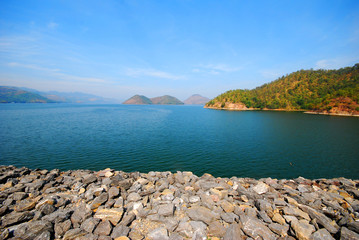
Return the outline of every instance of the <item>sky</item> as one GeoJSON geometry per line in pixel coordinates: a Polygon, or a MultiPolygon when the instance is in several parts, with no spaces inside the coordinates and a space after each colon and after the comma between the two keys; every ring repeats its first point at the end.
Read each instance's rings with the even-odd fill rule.
{"type": "Polygon", "coordinates": [[[20,0],[0,0],[0,85],[32,88],[43,91],[83,92],[124,101],[137,93],[151,98],[169,94],[183,100],[196,93],[211,98],[231,89],[251,89],[274,80],[279,77],[301,69],[336,69],[353,65],[359,62],[359,1],[355,0],[336,1],[328,0],[273,1],[161,0],[154,1],[148,0],[115,1],[107,0],[96,1],[86,0],[51,0],[24,1],[20,0]]]}

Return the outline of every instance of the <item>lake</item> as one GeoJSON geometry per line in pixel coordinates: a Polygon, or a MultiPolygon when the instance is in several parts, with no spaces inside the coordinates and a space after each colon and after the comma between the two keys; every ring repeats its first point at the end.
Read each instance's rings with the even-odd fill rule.
{"type": "Polygon", "coordinates": [[[217,177],[229,177],[233,176],[259,178],[265,177],[280,178],[294,178],[300,176],[308,178],[331,178],[336,177],[359,178],[359,118],[303,114],[298,112],[250,111],[239,112],[205,109],[201,106],[121,105],[38,104],[0,104],[0,165],[11,165],[50,169],[58,168],[62,170],[75,169],[87,169],[96,170],[111,168],[128,172],[133,171],[145,172],[154,171],[190,171],[200,176],[204,173],[209,173],[217,177]]]}

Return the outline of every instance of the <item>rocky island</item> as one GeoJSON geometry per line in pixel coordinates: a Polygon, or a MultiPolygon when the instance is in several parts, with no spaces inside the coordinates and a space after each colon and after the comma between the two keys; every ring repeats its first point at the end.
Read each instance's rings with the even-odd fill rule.
{"type": "Polygon", "coordinates": [[[68,240],[72,239],[85,240],[98,239],[135,240],[148,239],[152,240],[209,239],[213,240],[260,239],[266,240],[285,239],[317,240],[344,239],[359,239],[359,181],[342,178],[312,180],[299,177],[295,179],[275,179],[267,178],[257,179],[236,177],[226,178],[217,178],[209,174],[205,174],[199,177],[190,172],[153,172],[145,173],[133,172],[129,173],[107,169],[99,171],[77,170],[61,171],[57,169],[49,170],[18,168],[11,166],[0,166],[0,214],[1,218],[0,239],[61,239],[68,240]]]}
{"type": "Polygon", "coordinates": [[[359,63],[352,67],[348,67],[335,70],[301,70],[282,77],[274,81],[251,90],[230,90],[218,96],[212,100],[205,104],[205,108],[229,110],[267,110],[290,111],[302,111],[306,113],[347,116],[359,116],[359,63]]]}

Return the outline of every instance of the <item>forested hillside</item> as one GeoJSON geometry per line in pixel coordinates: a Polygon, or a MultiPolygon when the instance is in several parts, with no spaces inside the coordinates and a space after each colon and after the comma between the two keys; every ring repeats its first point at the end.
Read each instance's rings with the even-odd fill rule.
{"type": "Polygon", "coordinates": [[[301,70],[282,77],[270,83],[263,85],[252,90],[230,90],[218,96],[206,104],[207,107],[225,108],[226,104],[231,103],[235,103],[244,104],[246,108],[264,109],[308,110],[333,112],[334,111],[359,112],[359,63],[352,67],[348,67],[335,70],[301,70]]]}
{"type": "Polygon", "coordinates": [[[0,86],[0,103],[52,103],[56,102],[38,94],[30,92],[14,87],[0,86]]]}

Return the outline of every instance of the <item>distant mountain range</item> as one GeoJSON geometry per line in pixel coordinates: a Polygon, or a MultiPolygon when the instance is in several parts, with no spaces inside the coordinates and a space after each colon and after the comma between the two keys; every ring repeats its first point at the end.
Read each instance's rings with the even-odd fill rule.
{"type": "Polygon", "coordinates": [[[167,95],[159,97],[151,98],[147,98],[146,96],[140,95],[136,95],[132,97],[124,102],[122,103],[125,104],[141,105],[148,104],[167,105],[183,105],[184,103],[172,96],[167,95]]]}
{"type": "Polygon", "coordinates": [[[185,104],[194,105],[204,105],[211,100],[198,94],[194,94],[183,102],[178,99],[175,97],[167,95],[159,97],[149,98],[145,96],[141,95],[136,95],[123,102],[123,104],[144,105],[150,104],[169,105],[181,105],[185,104]]]}
{"type": "MultiPolygon", "coordinates": [[[[116,103],[120,103],[118,100],[105,98],[90,94],[83,93],[79,92],[60,92],[54,91],[42,92],[34,89],[6,86],[0,86],[0,103],[88,103],[99,104],[116,103]]],[[[141,95],[136,95],[122,103],[124,104],[142,105],[146,104],[169,105],[175,105],[192,104],[203,105],[209,101],[210,99],[204,97],[198,94],[194,94],[183,102],[176,98],[172,96],[166,95],[159,97],[149,98],[145,96],[141,95]]]]}
{"type": "Polygon", "coordinates": [[[37,93],[26,91],[19,88],[14,87],[0,86],[0,103],[54,103],[57,101],[52,100],[41,95],[37,93]]]}
{"type": "Polygon", "coordinates": [[[209,103],[210,99],[202,96],[198,94],[194,94],[184,101],[185,104],[192,105],[205,105],[208,101],[209,103]]]}
{"type": "Polygon", "coordinates": [[[0,103],[94,103],[98,104],[113,103],[120,103],[114,99],[109,99],[89,94],[77,92],[56,92],[58,91],[41,92],[33,89],[4,86],[0,86],[0,103]]]}

